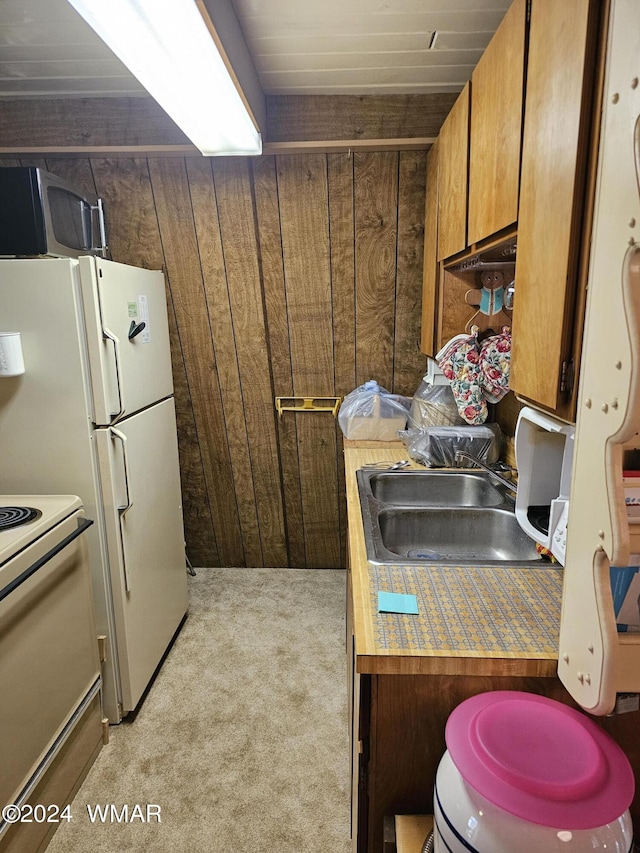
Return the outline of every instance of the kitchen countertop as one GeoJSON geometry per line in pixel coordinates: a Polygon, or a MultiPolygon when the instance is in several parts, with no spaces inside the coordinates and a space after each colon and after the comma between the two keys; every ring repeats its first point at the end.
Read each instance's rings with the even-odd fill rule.
{"type": "MultiPolygon", "coordinates": [[[[357,469],[371,463],[391,463],[407,457],[403,442],[354,441],[344,440],[350,559],[350,576],[357,671],[361,673],[466,675],[497,675],[551,677],[556,676],[563,571],[560,566],[550,564],[544,568],[445,566],[374,565],[367,560],[356,475],[357,469]],[[419,615],[382,614],[377,612],[377,590],[416,594],[418,602],[419,615]]],[[[412,463],[412,467],[424,471],[423,466],[412,463]]]]}

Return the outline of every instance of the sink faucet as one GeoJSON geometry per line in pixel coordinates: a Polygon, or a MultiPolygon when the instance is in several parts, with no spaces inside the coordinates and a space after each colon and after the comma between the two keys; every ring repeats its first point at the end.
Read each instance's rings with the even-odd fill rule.
{"type": "Polygon", "coordinates": [[[454,456],[456,463],[458,463],[465,458],[485,471],[498,482],[503,486],[516,494],[516,485],[503,477],[482,461],[468,452],[461,450],[456,450],[454,456]]]}

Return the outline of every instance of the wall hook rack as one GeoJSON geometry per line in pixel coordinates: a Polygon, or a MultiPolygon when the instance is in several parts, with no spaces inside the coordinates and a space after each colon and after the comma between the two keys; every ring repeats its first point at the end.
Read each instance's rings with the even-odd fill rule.
{"type": "Polygon", "coordinates": [[[293,396],[289,397],[275,397],[275,406],[280,418],[284,411],[305,412],[324,412],[329,411],[336,417],[343,397],[330,397],[318,396],[300,397],[293,396]]]}

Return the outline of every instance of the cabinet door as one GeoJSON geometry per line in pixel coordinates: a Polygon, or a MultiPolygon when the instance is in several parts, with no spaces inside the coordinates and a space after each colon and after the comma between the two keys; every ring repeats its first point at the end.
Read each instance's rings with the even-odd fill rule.
{"type": "Polygon", "coordinates": [[[467,185],[468,181],[469,85],[467,82],[442,126],[439,137],[438,216],[438,261],[460,252],[466,248],[467,185]]]}
{"type": "Polygon", "coordinates": [[[363,730],[363,717],[368,712],[367,701],[367,694],[366,688],[369,676],[362,676],[356,670],[353,648],[355,641],[353,635],[350,639],[351,647],[349,658],[349,704],[351,800],[351,845],[352,853],[365,853],[367,845],[368,799],[367,795],[368,779],[368,732],[363,730]]]}
{"type": "Polygon", "coordinates": [[[437,259],[438,221],[437,219],[438,187],[438,141],[429,150],[427,158],[424,249],[422,306],[421,343],[421,351],[427,355],[431,356],[435,355],[436,308],[438,293],[438,275],[439,267],[437,259]]]}
{"type": "Polygon", "coordinates": [[[471,90],[469,162],[468,241],[471,245],[515,223],[517,219],[523,100],[526,15],[526,0],[515,0],[506,15],[473,72],[471,90]]]}
{"type": "Polygon", "coordinates": [[[562,365],[570,360],[574,334],[581,334],[581,320],[574,315],[584,193],[590,127],[588,121],[593,93],[594,38],[597,4],[588,0],[533,0],[531,10],[523,143],[513,323],[513,340],[510,384],[516,394],[552,410],[563,406],[562,365]]]}

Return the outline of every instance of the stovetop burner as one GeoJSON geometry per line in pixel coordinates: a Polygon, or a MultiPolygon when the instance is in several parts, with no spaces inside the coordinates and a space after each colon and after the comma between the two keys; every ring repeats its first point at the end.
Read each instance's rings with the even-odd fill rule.
{"type": "Polygon", "coordinates": [[[41,510],[30,507],[12,506],[0,506],[0,531],[10,529],[30,522],[39,518],[42,514],[41,510]]]}

